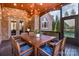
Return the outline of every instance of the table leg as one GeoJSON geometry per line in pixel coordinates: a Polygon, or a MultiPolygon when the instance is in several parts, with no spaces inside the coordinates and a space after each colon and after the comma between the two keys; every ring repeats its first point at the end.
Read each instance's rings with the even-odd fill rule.
{"type": "Polygon", "coordinates": [[[38,49],[39,48],[35,47],[35,56],[39,55],[38,54],[38,49]]]}

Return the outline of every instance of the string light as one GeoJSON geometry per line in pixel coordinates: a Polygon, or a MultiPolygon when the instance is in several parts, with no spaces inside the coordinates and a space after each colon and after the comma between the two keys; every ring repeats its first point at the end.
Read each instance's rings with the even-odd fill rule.
{"type": "Polygon", "coordinates": [[[33,10],[30,11],[33,12],[33,10]]]}
{"type": "Polygon", "coordinates": [[[40,3],[40,5],[43,5],[43,3],[40,3]]]}
{"type": "Polygon", "coordinates": [[[36,9],[39,11],[41,9],[36,9]]]}
{"type": "Polygon", "coordinates": [[[29,7],[34,7],[32,5],[29,7]]]}
{"type": "Polygon", "coordinates": [[[30,8],[34,7],[34,2],[30,7],[32,7],[30,8]]]}
{"type": "Polygon", "coordinates": [[[14,7],[15,6],[18,4],[14,3],[14,7]]]}
{"type": "Polygon", "coordinates": [[[31,16],[33,14],[31,11],[31,16]]]}
{"type": "Polygon", "coordinates": [[[23,4],[21,4],[21,7],[23,7],[23,4]]]}
{"type": "Polygon", "coordinates": [[[54,10],[56,9],[55,7],[54,10]]]}

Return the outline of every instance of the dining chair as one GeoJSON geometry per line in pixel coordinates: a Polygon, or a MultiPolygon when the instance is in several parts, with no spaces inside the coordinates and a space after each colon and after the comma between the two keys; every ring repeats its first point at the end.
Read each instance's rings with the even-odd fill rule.
{"type": "MultiPolygon", "coordinates": [[[[64,39],[61,39],[60,51],[60,55],[64,55],[65,53],[65,46],[66,38],[62,38],[64,39]]],[[[58,38],[53,39],[51,42],[48,43],[54,43],[59,41],[58,38]]]]}
{"type": "Polygon", "coordinates": [[[33,36],[34,38],[35,34],[34,32],[33,32],[29,32],[29,36],[33,36]]]}
{"type": "Polygon", "coordinates": [[[27,37],[28,33],[26,31],[25,33],[21,33],[21,35],[26,35],[27,37]]]}
{"type": "Polygon", "coordinates": [[[12,45],[13,49],[14,55],[21,56],[27,56],[32,54],[33,50],[32,46],[26,43],[27,44],[19,45],[19,44],[14,38],[13,36],[12,39],[12,43],[13,47],[12,45]]]}
{"type": "Polygon", "coordinates": [[[38,49],[38,55],[47,56],[58,56],[59,54],[60,47],[61,41],[60,39],[57,43],[56,43],[44,44],[46,45],[42,47],[42,45],[39,49],[38,47],[39,51],[38,49]]]}
{"type": "Polygon", "coordinates": [[[52,42],[52,43],[60,41],[59,40],[59,38],[55,38],[53,39],[48,43],[52,42]]]}
{"type": "Polygon", "coordinates": [[[65,48],[66,38],[63,38],[61,43],[60,48],[61,55],[65,55],[65,48]]]}
{"type": "Polygon", "coordinates": [[[13,36],[14,38],[20,45],[25,44],[25,43],[22,39],[20,35],[17,35],[13,36]]]}

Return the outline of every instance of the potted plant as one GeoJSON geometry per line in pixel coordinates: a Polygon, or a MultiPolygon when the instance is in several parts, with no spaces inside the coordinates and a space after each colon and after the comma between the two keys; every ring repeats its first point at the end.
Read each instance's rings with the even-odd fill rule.
{"type": "Polygon", "coordinates": [[[39,30],[35,30],[36,37],[40,37],[40,31],[39,30]]]}

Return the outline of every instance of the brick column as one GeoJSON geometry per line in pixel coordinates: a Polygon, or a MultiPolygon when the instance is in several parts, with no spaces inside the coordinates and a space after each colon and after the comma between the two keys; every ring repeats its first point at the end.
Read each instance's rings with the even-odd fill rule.
{"type": "Polygon", "coordinates": [[[39,30],[39,15],[34,15],[34,30],[39,30]]]}
{"type": "Polygon", "coordinates": [[[0,17],[0,43],[1,45],[2,37],[1,26],[1,15],[0,17]]]}
{"type": "Polygon", "coordinates": [[[1,45],[2,37],[1,26],[1,21],[2,17],[1,13],[2,15],[1,10],[1,5],[0,8],[0,43],[1,45]]]}
{"type": "Polygon", "coordinates": [[[19,35],[20,31],[19,33],[19,20],[17,20],[16,25],[16,35],[19,35]]]}

